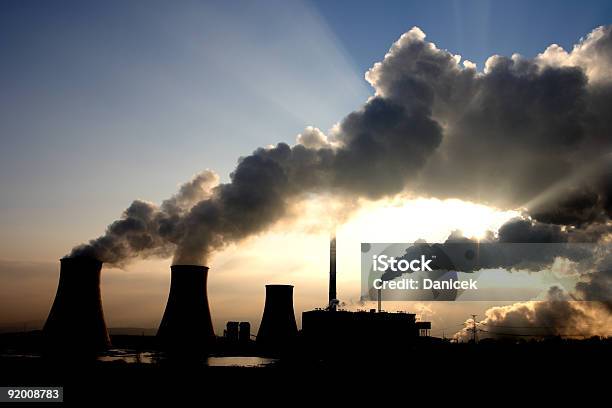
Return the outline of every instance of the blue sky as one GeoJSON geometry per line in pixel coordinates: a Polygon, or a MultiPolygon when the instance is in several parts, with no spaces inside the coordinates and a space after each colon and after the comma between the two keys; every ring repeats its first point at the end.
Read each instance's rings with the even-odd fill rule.
{"type": "Polygon", "coordinates": [[[557,2],[417,1],[311,1],[205,2],[112,1],[95,3],[72,1],[3,1],[0,5],[0,186],[0,259],[57,259],[71,246],[100,233],[135,197],[158,202],[175,192],[177,185],[204,168],[215,169],[225,181],[238,158],[257,147],[281,141],[291,142],[307,124],[326,129],[358,106],[372,93],[362,75],[374,62],[381,59],[393,41],[412,26],[419,25],[436,44],[480,64],[490,55],[518,52],[530,57],[554,42],[568,47],[595,27],[611,21],[612,6],[606,1],[557,2]]]}
{"type": "Polygon", "coordinates": [[[442,0],[422,1],[390,0],[378,2],[359,0],[310,0],[331,27],[338,38],[361,70],[365,70],[382,57],[393,41],[412,26],[418,26],[427,34],[428,38],[442,48],[458,54],[477,63],[481,70],[485,60],[493,54],[510,55],[517,52],[528,57],[534,56],[552,43],[557,43],[567,49],[596,26],[610,24],[612,20],[612,2],[603,0],[589,1],[546,0],[532,1],[521,0],[505,1],[475,0],[442,0]]]}

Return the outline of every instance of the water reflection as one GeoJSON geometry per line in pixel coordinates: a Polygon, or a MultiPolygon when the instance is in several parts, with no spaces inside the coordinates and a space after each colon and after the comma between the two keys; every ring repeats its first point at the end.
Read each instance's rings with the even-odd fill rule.
{"type": "Polygon", "coordinates": [[[111,349],[103,354],[97,357],[97,360],[103,362],[111,362],[122,361],[128,363],[133,363],[152,364],[157,362],[159,358],[158,353],[152,352],[141,352],[133,350],[125,349],[111,349]]]}
{"type": "Polygon", "coordinates": [[[221,357],[209,357],[207,363],[208,366],[213,367],[265,367],[273,364],[278,360],[276,359],[259,357],[239,356],[223,356],[221,357]]]}
{"type": "MultiPolygon", "coordinates": [[[[111,349],[97,357],[97,360],[103,362],[119,362],[145,364],[156,364],[166,359],[163,353],[151,351],[146,352],[128,349],[111,349]]],[[[277,359],[254,356],[211,356],[201,363],[210,367],[264,367],[269,366],[277,362],[277,359]]]]}

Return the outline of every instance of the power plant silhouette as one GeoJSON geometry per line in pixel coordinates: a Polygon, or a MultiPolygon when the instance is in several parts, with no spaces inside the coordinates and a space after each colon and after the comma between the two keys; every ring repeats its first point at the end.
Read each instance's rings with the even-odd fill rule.
{"type": "Polygon", "coordinates": [[[56,296],[43,330],[43,334],[47,347],[51,350],[70,350],[93,351],[102,350],[111,345],[104,317],[101,300],[100,285],[100,277],[102,262],[88,257],[61,258],[60,276],[56,296]]]}
{"type": "Polygon", "coordinates": [[[291,345],[296,338],[298,334],[293,305],[293,285],[276,285],[266,285],[266,297],[263,315],[257,338],[257,344],[264,349],[271,350],[276,350],[285,348],[291,345]]]}
{"type": "Polygon", "coordinates": [[[171,270],[171,285],[167,304],[157,335],[161,345],[168,350],[176,351],[207,350],[214,344],[215,338],[208,301],[207,286],[208,267],[196,265],[172,265],[171,270]]]}
{"type": "MultiPolygon", "coordinates": [[[[378,310],[352,312],[338,309],[339,302],[336,297],[336,240],[334,235],[330,241],[329,295],[327,308],[303,312],[301,337],[298,331],[293,304],[293,285],[267,284],[264,310],[256,341],[257,348],[265,352],[273,352],[291,349],[300,337],[311,345],[324,347],[328,344],[355,343],[366,342],[373,345],[381,339],[412,342],[419,337],[428,337],[431,323],[416,321],[416,315],[407,313],[388,313],[381,310],[380,301],[378,310]]],[[[103,262],[87,257],[61,258],[60,276],[56,297],[43,330],[43,337],[48,351],[78,350],[97,351],[107,349],[111,344],[103,313],[100,291],[100,274],[103,262]]],[[[208,267],[199,265],[172,265],[168,301],[156,336],[158,349],[175,353],[207,353],[214,350],[216,340],[209,307],[207,292],[208,267]]],[[[250,343],[250,323],[228,322],[225,338],[231,343],[244,345],[250,343]]]]}

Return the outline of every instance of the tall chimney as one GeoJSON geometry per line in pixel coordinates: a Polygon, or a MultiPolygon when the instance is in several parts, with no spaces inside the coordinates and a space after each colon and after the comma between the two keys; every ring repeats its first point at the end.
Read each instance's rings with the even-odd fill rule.
{"type": "Polygon", "coordinates": [[[335,233],[331,236],[330,243],[330,261],[329,284],[329,295],[328,310],[335,311],[338,303],[337,299],[336,286],[336,238],[335,233]]]}
{"type": "Polygon", "coordinates": [[[293,302],[293,285],[266,285],[266,297],[264,311],[257,337],[257,344],[264,349],[278,351],[290,346],[297,336],[297,326],[294,313],[293,302]]]}
{"type": "Polygon", "coordinates": [[[157,333],[161,346],[168,350],[189,352],[198,351],[207,351],[215,341],[215,337],[209,307],[207,295],[207,278],[209,267],[197,265],[172,265],[171,270],[171,282],[169,296],[165,311],[157,333]]]}
{"type": "Polygon", "coordinates": [[[45,344],[49,351],[69,350],[84,351],[93,351],[104,350],[110,346],[110,340],[105,322],[101,299],[100,284],[100,277],[102,262],[88,257],[61,258],[59,283],[54,301],[48,317],[43,329],[43,336],[45,344]]]}

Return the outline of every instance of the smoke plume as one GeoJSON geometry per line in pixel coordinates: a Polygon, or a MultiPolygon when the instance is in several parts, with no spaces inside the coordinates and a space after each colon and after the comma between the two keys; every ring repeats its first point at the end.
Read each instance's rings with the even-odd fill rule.
{"type": "MultiPolygon", "coordinates": [[[[553,336],[585,338],[593,336],[612,336],[612,316],[603,304],[595,302],[575,302],[562,290],[557,287],[553,287],[548,291],[547,301],[532,301],[516,303],[511,305],[491,308],[486,311],[486,318],[476,323],[478,338],[512,339],[523,338],[537,338],[553,336]]],[[[465,322],[466,327],[454,335],[455,339],[465,342],[472,338],[473,323],[471,319],[465,322]]]]}
{"type": "Polygon", "coordinates": [[[174,255],[174,262],[202,264],[215,249],[265,230],[285,216],[290,205],[311,194],[331,194],[340,197],[376,199],[408,191],[416,195],[469,200],[504,208],[526,208],[535,224],[502,227],[500,238],[540,234],[538,239],[567,239],[581,235],[596,240],[608,234],[612,207],[612,169],[610,162],[612,119],[612,26],[596,28],[568,52],[553,44],[535,58],[491,56],[480,73],[475,65],[425,40],[425,34],[416,27],[403,34],[382,59],[365,74],[375,93],[360,109],[349,114],[327,135],[312,126],[306,129],[292,146],[285,143],[260,149],[240,159],[228,183],[218,184],[218,178],[208,170],[180,188],[179,192],[160,206],[136,200],[102,236],[72,250],[70,256],[89,255],[117,265],[135,257],[174,255]]]}

